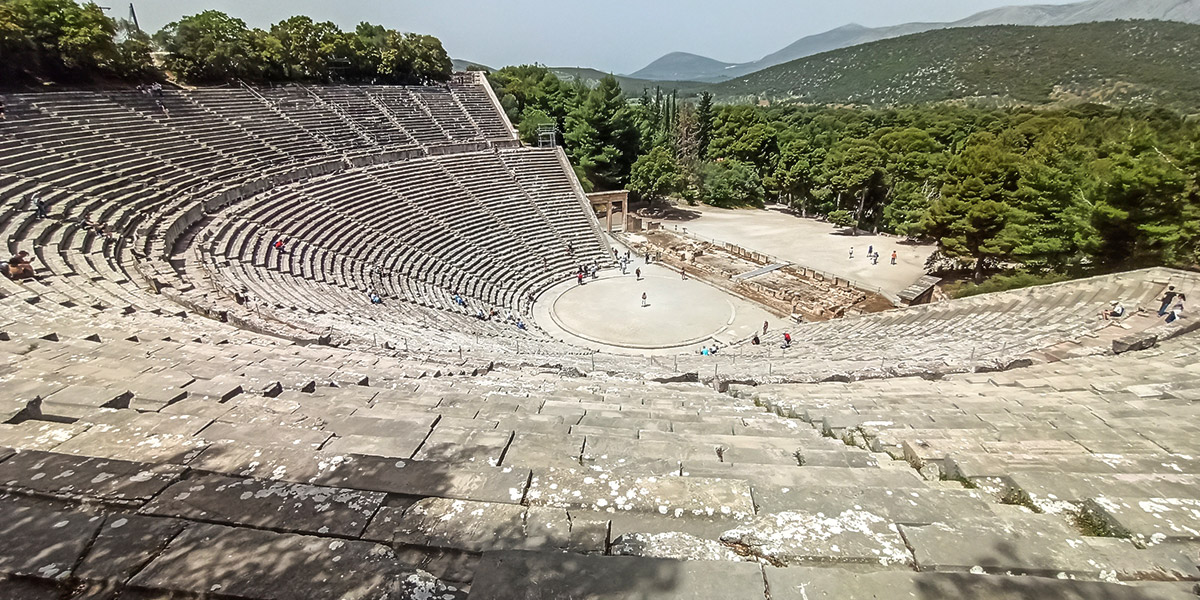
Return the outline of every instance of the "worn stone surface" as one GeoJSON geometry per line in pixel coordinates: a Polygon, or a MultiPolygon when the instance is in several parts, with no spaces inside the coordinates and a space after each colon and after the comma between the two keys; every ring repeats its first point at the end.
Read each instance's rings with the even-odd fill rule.
{"type": "Polygon", "coordinates": [[[1139,498],[1124,498],[1108,496],[1100,496],[1086,503],[1086,509],[1103,520],[1119,534],[1131,536],[1143,544],[1157,544],[1170,541],[1200,541],[1200,498],[1167,498],[1161,497],[1139,498]]]}
{"type": "Polygon", "coordinates": [[[530,470],[507,467],[496,468],[471,465],[454,465],[440,462],[393,459],[381,457],[324,453],[286,447],[249,448],[238,444],[213,444],[188,465],[194,469],[232,475],[415,496],[429,496],[489,502],[520,503],[524,496],[530,476],[530,470]]]}
{"type": "MultiPolygon", "coordinates": [[[[424,498],[399,515],[394,510],[384,509],[375,517],[363,538],[393,543],[456,549],[475,552],[494,550],[523,548],[525,544],[525,508],[518,505],[433,498],[424,498]]],[[[569,527],[564,533],[564,539],[569,533],[569,527]]]]}
{"type": "Polygon", "coordinates": [[[1185,600],[1194,596],[1179,588],[1149,587],[1135,587],[1122,584],[1053,578],[1009,576],[963,573],[918,573],[902,571],[890,571],[869,573],[819,568],[778,568],[767,566],[765,572],[772,600],[873,600],[896,599],[928,600],[957,598],[977,600],[1185,600]]]}
{"type": "Polygon", "coordinates": [[[635,556],[684,560],[733,561],[750,560],[736,552],[730,547],[717,540],[705,539],[679,532],[667,532],[665,533],[631,533],[622,535],[613,541],[610,554],[622,556],[635,556]]]}
{"type": "Polygon", "coordinates": [[[332,439],[322,447],[322,451],[345,454],[358,454],[405,459],[410,458],[424,441],[424,434],[415,434],[409,437],[381,437],[358,435],[341,436],[332,439]]]}
{"type": "Polygon", "coordinates": [[[472,587],[472,600],[661,600],[762,600],[765,595],[761,567],[752,563],[708,561],[688,561],[620,556],[594,556],[533,552],[491,552],[483,554],[472,587]]]}
{"type": "MultiPolygon", "coordinates": [[[[917,568],[922,571],[968,571],[1004,574],[1023,574],[1048,577],[1071,576],[1087,579],[1115,579],[1116,568],[1105,559],[1101,550],[1091,544],[1088,538],[1069,529],[1065,521],[1052,515],[1022,515],[1003,519],[973,520],[917,526],[902,525],[901,530],[915,557],[917,568]]],[[[1127,552],[1135,551],[1133,545],[1125,541],[1127,552]]]]}
{"type": "Polygon", "coordinates": [[[185,526],[185,522],[178,520],[119,513],[107,516],[86,556],[75,573],[76,577],[87,580],[124,582],[144,566],[166,546],[185,526]]]}
{"type": "Polygon", "coordinates": [[[103,516],[74,512],[62,512],[40,507],[14,506],[8,503],[0,503],[0,564],[0,574],[33,577],[44,579],[65,580],[72,576],[73,570],[102,524],[103,516]]]}
{"type": "Polygon", "coordinates": [[[791,565],[809,563],[863,563],[880,565],[886,567],[906,567],[912,563],[912,557],[900,536],[896,525],[884,517],[864,510],[848,509],[840,513],[830,514],[793,511],[765,515],[723,533],[720,540],[746,556],[761,558],[775,565],[791,565]]]}
{"type": "Polygon", "coordinates": [[[0,444],[11,447],[29,450],[50,450],[89,428],[88,424],[69,423],[58,423],[39,421],[26,421],[19,424],[0,424],[0,444]]]}
{"type": "Polygon", "coordinates": [[[439,424],[428,436],[412,458],[419,460],[478,463],[494,466],[498,465],[511,438],[511,432],[505,431],[480,430],[441,425],[439,424]]]}
{"type": "Polygon", "coordinates": [[[583,508],[606,512],[639,512],[675,516],[713,516],[740,519],[754,514],[749,487],[743,481],[680,477],[626,477],[619,474],[596,470],[548,468],[535,472],[529,488],[528,501],[530,505],[566,508],[583,508]]]}
{"type": "Polygon", "coordinates": [[[333,435],[329,432],[309,429],[268,425],[233,424],[217,420],[200,432],[200,436],[211,441],[220,441],[229,440],[259,445],[269,444],[317,450],[333,435]]]}
{"type": "Polygon", "coordinates": [[[383,501],[384,494],[378,493],[256,479],[234,478],[217,475],[205,475],[176,482],[141,509],[140,513],[285,531],[349,537],[359,537],[383,501]]]}
{"type": "Polygon", "coordinates": [[[20,452],[0,464],[0,485],[27,493],[97,500],[116,503],[140,503],[148,500],[176,480],[185,470],[179,466],[67,455],[37,451],[20,452]]]}
{"type": "Polygon", "coordinates": [[[399,586],[406,585],[435,593],[440,584],[426,574],[398,564],[392,550],[377,544],[203,524],[190,527],[173,540],[165,550],[130,581],[131,585],[197,594],[219,594],[267,600],[290,600],[301,597],[315,600],[370,600],[411,597],[400,595],[399,586]]]}
{"type": "Polygon", "coordinates": [[[186,464],[196,457],[208,445],[204,439],[178,434],[131,433],[120,428],[98,425],[90,428],[54,448],[54,452],[87,456],[152,463],[186,464]]]}

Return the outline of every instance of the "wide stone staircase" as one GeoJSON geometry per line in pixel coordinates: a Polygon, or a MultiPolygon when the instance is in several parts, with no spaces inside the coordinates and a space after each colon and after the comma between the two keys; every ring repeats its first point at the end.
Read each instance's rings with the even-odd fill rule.
{"type": "Polygon", "coordinates": [[[1200,578],[1200,463],[1195,424],[1200,342],[1185,336],[1145,352],[1073,359],[1014,371],[842,383],[735,386],[725,395],[696,384],[658,384],[616,377],[569,378],[549,370],[489,371],[486,364],[435,374],[425,366],[337,348],[299,345],[186,315],[97,311],[81,321],[79,308],[3,298],[0,352],[4,394],[0,416],[0,525],[8,541],[0,550],[0,597],[41,598],[768,598],[974,597],[1187,598],[1200,578]]]}

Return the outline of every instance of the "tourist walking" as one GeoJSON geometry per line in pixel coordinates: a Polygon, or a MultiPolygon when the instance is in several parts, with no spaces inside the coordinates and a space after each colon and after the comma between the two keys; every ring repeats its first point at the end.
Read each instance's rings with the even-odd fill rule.
{"type": "Polygon", "coordinates": [[[681,266],[680,268],[680,272],[682,280],[686,280],[687,278],[685,267],[681,266]]]}
{"type": "Polygon", "coordinates": [[[854,247],[851,247],[849,251],[849,259],[853,259],[854,255],[854,247]]]}
{"type": "Polygon", "coordinates": [[[1176,297],[1180,295],[1179,293],[1175,291],[1175,286],[1168,286],[1167,290],[1162,299],[1162,303],[1158,312],[1158,316],[1162,317],[1166,314],[1169,308],[1176,297]]]}
{"type": "Polygon", "coordinates": [[[867,252],[868,257],[872,256],[873,254],[873,245],[869,245],[868,250],[868,254],[867,252]]]}
{"type": "Polygon", "coordinates": [[[769,323],[768,321],[764,321],[762,331],[764,336],[767,332],[768,331],[769,323]]]}
{"type": "Polygon", "coordinates": [[[891,265],[896,265],[897,259],[897,252],[894,250],[891,255],[891,265]]]}
{"type": "Polygon", "coordinates": [[[35,212],[38,219],[44,219],[48,217],[48,207],[44,200],[35,194],[34,199],[35,212]]]}
{"type": "Polygon", "coordinates": [[[584,276],[582,271],[578,271],[580,272],[577,272],[577,282],[579,286],[583,285],[583,280],[584,276]]]}
{"type": "Polygon", "coordinates": [[[647,293],[643,292],[641,296],[641,307],[645,308],[647,305],[647,293]]]}
{"type": "Polygon", "coordinates": [[[635,273],[637,281],[641,281],[641,272],[640,268],[636,268],[638,269],[635,269],[635,273]]]}

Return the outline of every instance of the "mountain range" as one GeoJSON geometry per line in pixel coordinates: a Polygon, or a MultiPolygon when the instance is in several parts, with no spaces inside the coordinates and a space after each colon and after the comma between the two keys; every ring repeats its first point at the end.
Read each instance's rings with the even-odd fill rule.
{"type": "Polygon", "coordinates": [[[805,104],[890,106],[944,102],[994,106],[1106,104],[1124,106],[1160,106],[1191,115],[1200,110],[1200,30],[1200,25],[1163,21],[1108,21],[1049,27],[997,25],[935,30],[831,51],[781,64],[726,82],[706,84],[719,102],[736,103],[780,102],[805,104]]]}
{"type": "Polygon", "coordinates": [[[1090,0],[1073,4],[1012,6],[985,11],[958,21],[941,23],[911,23],[885,27],[871,28],[853,24],[802,38],[778,51],[748,63],[728,63],[699,55],[680,52],[667,54],[627,77],[634,79],[657,81],[681,81],[718,82],[733,79],[771,67],[821,53],[859,45],[933,30],[994,25],[1051,26],[1122,20],[1158,20],[1200,24],[1200,0],[1090,0]]]}

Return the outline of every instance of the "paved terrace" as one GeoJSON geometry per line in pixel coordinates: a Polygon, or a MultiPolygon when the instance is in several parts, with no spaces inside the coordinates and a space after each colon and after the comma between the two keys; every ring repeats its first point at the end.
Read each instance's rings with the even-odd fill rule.
{"type": "Polygon", "coordinates": [[[886,295],[894,297],[924,274],[924,263],[934,250],[933,246],[902,243],[903,238],[860,232],[857,236],[825,222],[803,218],[777,210],[724,209],[701,205],[677,207],[673,216],[663,220],[663,227],[686,229],[689,233],[730,243],[800,265],[852,280],[868,288],[878,288],[886,295]],[[874,265],[868,260],[867,251],[871,245],[880,255],[879,263],[874,265]],[[889,264],[892,251],[898,252],[897,265],[889,264]],[[855,250],[853,259],[848,256],[852,246],[855,250]]]}

